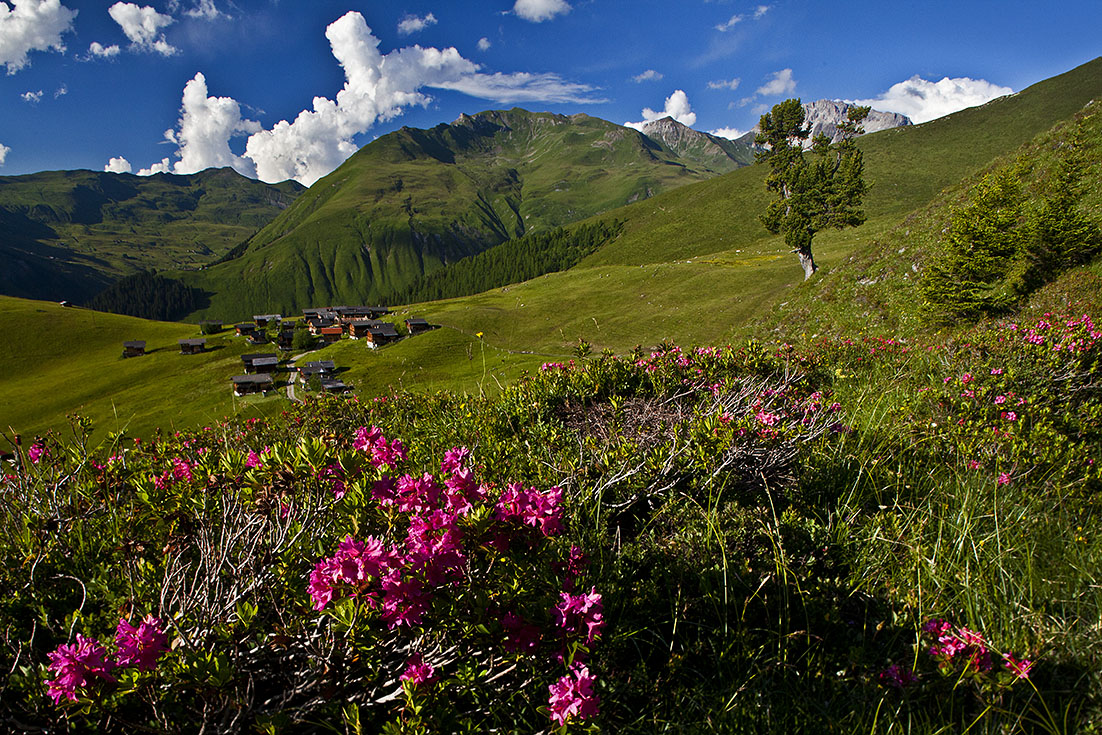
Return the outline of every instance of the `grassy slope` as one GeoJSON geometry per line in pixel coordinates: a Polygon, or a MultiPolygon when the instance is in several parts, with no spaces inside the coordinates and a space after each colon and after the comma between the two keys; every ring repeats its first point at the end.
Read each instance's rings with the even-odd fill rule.
{"type": "Polygon", "coordinates": [[[369,302],[405,284],[415,276],[523,233],[555,227],[712,174],[705,166],[693,166],[637,132],[585,115],[570,117],[516,110],[481,114],[429,130],[402,129],[369,144],[304,194],[291,208],[256,235],[241,258],[182,278],[215,293],[211,306],[195,316],[231,317],[260,310],[291,311],[318,303],[369,302]]]}
{"type": "MultiPolygon", "coordinates": [[[[685,345],[726,342],[782,324],[789,330],[815,330],[829,320],[862,320],[871,300],[860,283],[893,253],[922,243],[897,243],[896,237],[910,237],[909,224],[929,215],[917,214],[900,226],[902,215],[925,204],[944,187],[987,165],[995,153],[981,160],[977,148],[1004,154],[1015,150],[1034,130],[1102,92],[1102,62],[1097,61],[1011,97],[930,125],[877,134],[864,140],[870,172],[880,171],[869,208],[874,216],[862,228],[820,234],[814,247],[824,275],[803,285],[799,268],[778,238],[766,237],[755,219],[762,200],[759,169],[751,168],[673,191],[614,213],[627,220],[623,237],[575,269],[470,297],[410,307],[410,312],[446,328],[372,353],[361,343],[344,342],[324,351],[350,370],[343,376],[364,395],[382,392],[391,383],[427,391],[444,387],[475,393],[545,361],[568,359],[579,337],[596,347],[620,351],[669,339],[685,345]],[[907,162],[912,176],[884,177],[891,166],[907,162]],[[485,375],[480,361],[484,343],[488,359],[485,375]],[[847,287],[830,291],[823,286],[841,282],[847,287]],[[968,127],[978,121],[985,126],[978,133],[968,127]],[[890,146],[879,142],[889,136],[897,140],[890,146]]],[[[23,385],[17,390],[5,379],[1,405],[35,395],[34,385],[23,385]]],[[[117,343],[132,336],[121,331],[103,351],[104,359],[117,360],[117,343]]],[[[216,392],[227,395],[220,382],[236,372],[236,365],[219,375],[216,392]]],[[[51,414],[71,410],[77,403],[59,400],[51,414]]],[[[900,258],[909,271],[911,252],[900,258]]],[[[14,342],[29,343],[29,335],[14,342]]]]}
{"type": "Polygon", "coordinates": [[[286,400],[278,397],[233,399],[229,378],[242,372],[240,354],[259,351],[226,334],[207,337],[208,352],[200,355],[180,356],[177,339],[201,336],[194,325],[157,322],[40,302],[0,296],[0,329],[11,348],[3,350],[0,365],[0,428],[26,434],[41,433],[48,429],[60,430],[69,425],[65,415],[75,412],[92,420],[96,429],[93,440],[102,439],[108,431],[127,429],[136,435],[148,435],[155,428],[189,427],[216,420],[237,410],[264,413],[281,408],[286,400]],[[145,357],[122,359],[122,342],[131,340],[146,340],[148,353],[145,357]]]}
{"type": "Polygon", "coordinates": [[[8,268],[0,276],[0,292],[31,298],[83,300],[116,279],[139,270],[196,268],[211,262],[248,237],[288,206],[303,188],[295,182],[270,185],[244,177],[229,169],[212,169],[188,176],[161,174],[149,177],[88,171],[59,171],[0,178],[0,220],[6,234],[0,252],[8,268]]]}

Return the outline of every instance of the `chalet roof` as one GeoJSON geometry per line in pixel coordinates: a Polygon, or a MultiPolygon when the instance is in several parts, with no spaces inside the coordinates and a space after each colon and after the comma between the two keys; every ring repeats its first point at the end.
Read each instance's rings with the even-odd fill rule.
{"type": "Polygon", "coordinates": [[[125,341],[123,344],[124,348],[144,349],[146,346],[146,341],[142,340],[135,341],[125,341]]]}
{"type": "Polygon", "coordinates": [[[279,361],[278,357],[273,356],[271,357],[262,357],[256,358],[251,362],[251,366],[255,368],[266,367],[276,367],[279,361]]]}
{"type": "Polygon", "coordinates": [[[273,383],[272,375],[265,373],[260,373],[258,374],[233,376],[232,380],[235,385],[248,384],[255,384],[259,385],[273,383]]]}
{"type": "Polygon", "coordinates": [[[312,368],[320,370],[332,371],[336,369],[335,362],[331,360],[324,360],[320,361],[309,361],[300,367],[300,371],[304,368],[308,369],[312,368]]]}
{"type": "Polygon", "coordinates": [[[321,378],[319,382],[321,386],[324,390],[345,390],[349,387],[344,382],[338,379],[330,378],[321,378]]]}
{"type": "Polygon", "coordinates": [[[260,353],[256,354],[245,354],[240,357],[245,364],[253,364],[257,359],[272,358],[278,358],[277,353],[260,353]]]}
{"type": "Polygon", "coordinates": [[[413,318],[405,319],[405,324],[413,326],[429,326],[428,322],[424,318],[417,317],[413,318]]]}
{"type": "Polygon", "coordinates": [[[368,328],[379,325],[381,323],[376,320],[369,319],[365,320],[357,320],[349,322],[348,325],[351,327],[362,328],[368,328]]]}
{"type": "Polygon", "coordinates": [[[282,319],[282,314],[268,314],[266,315],[253,315],[253,320],[278,321],[282,319]]]}
{"type": "Polygon", "coordinates": [[[322,334],[343,334],[343,328],[339,326],[328,326],[326,327],[322,327],[320,330],[322,334]]]}
{"type": "Polygon", "coordinates": [[[371,327],[369,331],[374,335],[390,337],[395,337],[399,336],[393,323],[387,322],[380,322],[378,325],[371,327]]]}
{"type": "Polygon", "coordinates": [[[207,340],[203,338],[190,338],[188,339],[179,339],[178,344],[182,346],[204,346],[207,340]]]}

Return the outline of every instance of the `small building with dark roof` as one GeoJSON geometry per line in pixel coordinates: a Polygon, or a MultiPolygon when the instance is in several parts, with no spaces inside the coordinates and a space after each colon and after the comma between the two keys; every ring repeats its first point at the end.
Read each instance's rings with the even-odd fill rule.
{"type": "Polygon", "coordinates": [[[280,349],[285,351],[293,348],[294,337],[295,333],[294,329],[285,329],[280,330],[277,340],[277,345],[280,349]]]}
{"type": "Polygon", "coordinates": [[[379,324],[379,322],[374,320],[356,320],[347,323],[348,331],[350,339],[359,339],[366,338],[370,328],[379,324]]]}
{"type": "Polygon", "coordinates": [[[258,370],[258,362],[262,365],[275,367],[278,363],[278,355],[275,353],[259,353],[257,354],[246,354],[241,356],[246,373],[270,372],[270,370],[258,370]]]}
{"type": "Polygon", "coordinates": [[[202,338],[194,338],[192,339],[179,339],[178,343],[180,347],[180,354],[198,354],[205,351],[206,340],[202,338]]]}
{"type": "Polygon", "coordinates": [[[266,392],[274,387],[274,382],[270,374],[262,373],[260,374],[252,374],[233,376],[232,381],[235,395],[240,396],[251,394],[266,392]]]}
{"type": "Polygon", "coordinates": [[[405,324],[407,329],[411,335],[418,334],[432,329],[432,326],[425,319],[417,317],[418,318],[410,318],[405,320],[405,324]]]}
{"type": "Polygon", "coordinates": [[[268,314],[266,315],[254,315],[253,320],[257,327],[263,328],[272,323],[280,322],[283,317],[279,314],[268,314]]]}
{"type": "Polygon", "coordinates": [[[140,356],[145,355],[146,341],[142,340],[136,341],[125,341],[123,344],[123,352],[122,356],[125,358],[140,356]]]}
{"type": "Polygon", "coordinates": [[[326,377],[322,377],[319,381],[322,391],[329,393],[338,393],[345,392],[350,389],[344,382],[339,379],[326,377]]]}
{"type": "Polygon", "coordinates": [[[236,334],[239,336],[250,336],[256,332],[256,325],[251,322],[243,322],[235,325],[236,334]]]}
{"type": "Polygon", "coordinates": [[[369,328],[366,338],[369,345],[373,348],[398,340],[399,336],[394,325],[389,322],[380,322],[375,326],[369,328]]]}

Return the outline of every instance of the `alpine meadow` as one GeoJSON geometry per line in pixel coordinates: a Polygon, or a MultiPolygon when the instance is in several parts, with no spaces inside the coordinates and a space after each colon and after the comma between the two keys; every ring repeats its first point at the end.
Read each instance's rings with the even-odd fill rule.
{"type": "MultiPolygon", "coordinates": [[[[515,107],[467,113],[424,129],[396,123],[311,182],[268,183],[241,172],[245,154],[201,171],[49,171],[0,176],[0,589],[0,731],[18,733],[807,733],[1054,735],[1102,733],[1102,234],[1102,57],[1020,90],[915,124],[865,101],[812,100],[743,88],[759,125],[738,135],[698,132],[673,96],[641,124],[515,107]]],[[[236,148],[254,156],[293,126],[263,128],[262,111],[203,93],[236,148]]],[[[112,54],[147,54],[215,16],[169,2],[155,32],[112,54]]],[[[566,84],[557,74],[481,72],[428,83],[445,102],[478,84],[566,84]]],[[[583,3],[519,2],[494,22],[569,20],[583,3]]],[[[460,52],[411,45],[382,58],[393,68],[424,57],[443,68],[460,52]]],[[[346,115],[350,88],[295,118],[321,125],[327,111],[346,115]]],[[[734,35],[779,9],[743,9],[714,32],[734,35]]],[[[180,125],[164,137],[181,148],[199,139],[186,94],[180,125]]],[[[402,16],[399,35],[433,31],[433,13],[402,16]]],[[[477,42],[485,54],[505,43],[502,32],[477,42]]],[[[421,115],[438,111],[406,90],[421,115]]],[[[653,68],[624,85],[662,78],[653,68]]],[[[738,78],[707,83],[734,92],[738,78]]],[[[326,29],[336,53],[341,25],[326,29]]]]}

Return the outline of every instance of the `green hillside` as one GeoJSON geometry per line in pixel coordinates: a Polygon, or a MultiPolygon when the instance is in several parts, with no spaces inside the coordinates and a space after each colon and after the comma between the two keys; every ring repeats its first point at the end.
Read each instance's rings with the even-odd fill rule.
{"type": "Polygon", "coordinates": [[[178,339],[202,336],[195,325],[158,322],[0,295],[0,329],[7,344],[0,357],[0,428],[31,436],[50,429],[65,432],[70,414],[78,414],[93,421],[93,441],[101,441],[107,432],[126,430],[137,436],[149,436],[155,428],[195,427],[238,412],[258,416],[287,406],[285,397],[234,399],[230,379],[243,371],[240,354],[261,351],[226,333],[206,337],[209,351],[198,355],[180,355],[178,339]],[[123,341],[146,340],[146,356],[122,359],[123,341]]]}
{"type": "Polygon", "coordinates": [[[192,269],[207,265],[256,232],[291,203],[304,188],[292,181],[271,185],[249,179],[227,168],[208,170],[188,176],[161,174],[146,177],[83,170],[46,172],[0,178],[0,256],[5,266],[0,272],[0,293],[38,299],[84,301],[118,278],[141,270],[192,269]]]}
{"type": "Polygon", "coordinates": [[[427,130],[405,128],[366,145],[331,174],[315,183],[295,204],[255,236],[235,259],[199,273],[180,274],[181,281],[213,293],[211,306],[195,315],[228,318],[261,310],[289,312],[319,303],[356,303],[376,301],[407,286],[413,278],[512,238],[566,224],[690,182],[702,180],[741,164],[725,154],[719,169],[710,153],[699,162],[680,157],[664,145],[634,130],[584,115],[565,116],[514,109],[464,116],[454,123],[427,130]]]}

